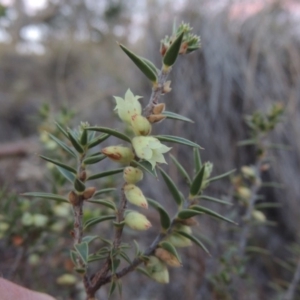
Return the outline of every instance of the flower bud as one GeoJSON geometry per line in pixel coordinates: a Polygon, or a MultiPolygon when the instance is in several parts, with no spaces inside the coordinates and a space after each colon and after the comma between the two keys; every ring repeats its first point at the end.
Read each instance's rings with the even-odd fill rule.
{"type": "Polygon", "coordinates": [[[171,81],[166,81],[163,86],[163,89],[162,94],[170,93],[169,92],[173,89],[170,87],[171,81]]]}
{"type": "Polygon", "coordinates": [[[169,273],[167,267],[161,260],[154,256],[150,256],[148,261],[146,263],[146,269],[149,274],[151,277],[151,278],[160,283],[164,284],[169,283],[169,273]]]}
{"type": "Polygon", "coordinates": [[[92,198],[92,197],[94,194],[96,190],[96,188],[94,187],[90,187],[86,189],[83,193],[83,198],[86,200],[92,198]]]}
{"type": "Polygon", "coordinates": [[[140,135],[145,136],[149,135],[151,131],[151,125],[147,119],[141,115],[136,114],[131,117],[131,123],[133,130],[136,135],[140,135]]]}
{"type": "Polygon", "coordinates": [[[154,105],[154,106],[152,110],[152,112],[154,115],[161,114],[165,109],[165,103],[161,103],[154,105]]]}
{"type": "Polygon", "coordinates": [[[251,192],[249,188],[242,186],[241,186],[237,188],[237,192],[238,196],[244,200],[249,200],[251,196],[251,192]]]}
{"type": "Polygon", "coordinates": [[[121,163],[128,163],[134,159],[134,154],[132,150],[130,148],[121,146],[110,146],[105,148],[101,150],[101,152],[112,160],[121,163]]]}
{"type": "Polygon", "coordinates": [[[140,188],[139,188],[133,184],[127,184],[125,185],[124,186],[124,193],[128,201],[133,204],[144,208],[148,208],[148,203],[140,188]]]}
{"type": "MultiPolygon", "coordinates": [[[[167,237],[166,241],[170,242],[174,247],[187,247],[192,245],[192,244],[191,240],[181,235],[175,231],[171,235],[167,237]]],[[[192,232],[191,228],[188,226],[178,224],[173,228],[176,230],[182,231],[186,233],[191,234],[192,232]]]]}
{"type": "Polygon", "coordinates": [[[155,251],[155,256],[159,258],[159,259],[163,261],[168,265],[172,267],[179,267],[182,265],[175,255],[172,254],[168,251],[162,248],[157,248],[155,251]]]}
{"type": "Polygon", "coordinates": [[[252,217],[257,221],[262,223],[266,221],[266,218],[265,214],[260,211],[256,210],[255,209],[252,213],[252,217]]]}
{"type": "Polygon", "coordinates": [[[126,183],[129,183],[134,184],[139,181],[143,179],[143,173],[140,169],[129,166],[125,168],[124,167],[123,176],[123,177],[126,183]]]}
{"type": "Polygon", "coordinates": [[[184,219],[176,221],[179,222],[183,225],[190,226],[194,226],[198,225],[198,222],[194,219],[196,218],[191,217],[193,218],[184,219]]]}
{"type": "Polygon", "coordinates": [[[151,124],[160,122],[161,121],[165,119],[166,117],[165,115],[159,114],[152,114],[147,118],[148,120],[151,124]]]}
{"type": "Polygon", "coordinates": [[[79,198],[77,194],[73,191],[72,191],[68,194],[68,198],[69,202],[73,205],[77,205],[79,202],[79,198]]]}
{"type": "Polygon", "coordinates": [[[244,165],[241,169],[242,173],[244,177],[250,179],[254,179],[256,176],[255,171],[253,167],[245,166],[244,165]]]}
{"type": "Polygon", "coordinates": [[[141,230],[141,231],[149,229],[152,226],[148,219],[142,214],[139,213],[135,211],[129,211],[126,215],[124,220],[126,225],[132,229],[137,230],[141,230]]]}

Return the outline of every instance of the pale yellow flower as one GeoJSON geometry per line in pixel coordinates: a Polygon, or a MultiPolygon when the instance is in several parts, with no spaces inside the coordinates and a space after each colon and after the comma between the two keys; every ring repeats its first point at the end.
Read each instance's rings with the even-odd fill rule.
{"type": "Polygon", "coordinates": [[[137,100],[141,98],[140,96],[134,96],[134,95],[129,88],[125,94],[125,95],[124,99],[120,97],[114,97],[116,101],[117,104],[115,108],[118,112],[118,114],[121,120],[128,124],[131,124],[131,117],[137,114],[137,115],[141,115],[142,111],[141,103],[137,100]]]}
{"type": "Polygon", "coordinates": [[[137,136],[139,137],[134,137],[132,140],[132,144],[136,154],[139,158],[146,160],[151,163],[153,170],[156,164],[157,163],[166,163],[163,153],[164,153],[168,152],[171,148],[164,145],[156,138],[152,136],[137,136]]]}

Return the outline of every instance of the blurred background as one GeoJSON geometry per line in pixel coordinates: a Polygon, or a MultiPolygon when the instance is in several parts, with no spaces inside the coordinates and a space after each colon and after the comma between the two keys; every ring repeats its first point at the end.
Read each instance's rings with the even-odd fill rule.
{"type": "MultiPolygon", "coordinates": [[[[123,299],[173,299],[177,300],[224,299],[248,300],[253,299],[300,299],[299,291],[291,298],[284,298],[295,273],[299,252],[299,246],[300,211],[299,207],[300,127],[299,108],[300,100],[300,3],[292,0],[272,1],[178,0],[168,1],[151,0],[135,1],[107,0],[1,0],[0,10],[0,276],[35,290],[46,292],[58,299],[84,299],[83,287],[74,272],[68,249],[73,246],[69,232],[72,227],[72,214],[68,207],[60,204],[24,199],[19,193],[30,191],[53,191],[58,188],[56,174],[38,158],[38,154],[47,153],[52,156],[56,147],[44,132],[55,132],[55,120],[69,127],[78,126],[82,120],[91,124],[123,128],[113,112],[115,102],[112,96],[123,96],[128,88],[144,98],[140,101],[146,106],[151,90],[150,84],[117,46],[117,41],[152,61],[160,68],[161,60],[159,52],[160,40],[171,33],[174,20],[190,23],[195,33],[201,36],[201,50],[179,58],[171,73],[172,91],[163,99],[169,111],[174,111],[194,120],[194,124],[165,120],[162,126],[154,126],[154,134],[162,133],[183,136],[200,144],[205,150],[201,151],[202,160],[214,162],[214,175],[255,163],[254,147],[237,147],[238,141],[249,138],[249,132],[243,117],[259,110],[266,111],[273,104],[279,102],[285,106],[284,120],[271,135],[271,142],[288,145],[290,149],[272,152],[271,168],[265,174],[265,180],[279,182],[283,188],[265,188],[261,191],[266,201],[281,205],[262,211],[272,226],[252,227],[249,244],[268,250],[269,255],[251,254],[245,264],[245,279],[237,281],[227,277],[232,271],[225,271],[232,264],[230,250],[237,242],[232,226],[206,218],[199,219],[199,224],[194,230],[207,237],[206,244],[212,254],[211,258],[195,246],[180,250],[184,267],[170,270],[170,284],[160,285],[135,272],[123,279],[123,299]]],[[[174,210],[173,201],[167,197],[167,189],[160,180],[160,189],[150,189],[155,182],[146,176],[142,189],[147,196],[162,202],[170,211],[174,210]]],[[[231,200],[232,184],[228,178],[209,186],[209,195],[231,200]]],[[[188,169],[193,169],[191,148],[173,145],[172,152],[188,169]]],[[[138,239],[145,246],[151,242],[156,233],[154,225],[147,235],[128,232],[127,240],[138,239]]],[[[234,219],[240,208],[208,204],[208,207],[234,219]]],[[[177,184],[185,189],[184,182],[168,158],[167,169],[177,184]]],[[[114,186],[118,181],[117,176],[102,182],[105,187],[114,186]]],[[[87,208],[85,217],[101,213],[100,209],[87,208]]],[[[99,290],[99,299],[107,299],[108,287],[99,290]]],[[[98,227],[108,238],[111,234],[109,225],[98,227]]],[[[158,221],[154,210],[149,216],[153,224],[158,221]]],[[[61,181],[61,192],[68,190],[61,181]]],[[[121,299],[117,294],[110,299],[121,299]]]]}

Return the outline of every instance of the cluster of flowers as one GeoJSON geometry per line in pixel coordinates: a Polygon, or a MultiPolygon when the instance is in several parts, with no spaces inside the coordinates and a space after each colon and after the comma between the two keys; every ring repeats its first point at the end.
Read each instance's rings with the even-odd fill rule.
{"type": "MultiPolygon", "coordinates": [[[[125,164],[129,164],[136,156],[140,159],[148,161],[154,170],[156,163],[166,163],[163,154],[172,149],[160,143],[158,139],[153,136],[149,136],[151,132],[152,126],[151,124],[162,120],[166,117],[161,114],[166,106],[162,103],[153,108],[153,113],[147,118],[142,115],[142,108],[139,100],[141,97],[134,95],[128,88],[124,99],[120,97],[115,97],[115,99],[117,104],[115,110],[117,110],[119,117],[125,124],[130,126],[135,136],[132,139],[132,147],[119,146],[110,146],[102,149],[102,153],[114,161],[125,164]]],[[[130,203],[144,208],[148,208],[148,203],[140,188],[135,184],[143,178],[143,174],[140,169],[129,166],[124,169],[123,177],[126,183],[123,188],[126,198],[130,203]]],[[[151,224],[144,215],[135,211],[127,210],[125,217],[125,224],[135,230],[145,230],[152,226],[151,224]]]]}

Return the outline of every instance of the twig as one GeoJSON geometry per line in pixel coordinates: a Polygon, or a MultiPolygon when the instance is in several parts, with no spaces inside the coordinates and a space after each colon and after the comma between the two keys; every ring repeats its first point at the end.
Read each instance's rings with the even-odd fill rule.
{"type": "Polygon", "coordinates": [[[171,68],[170,67],[167,71],[162,69],[159,75],[157,84],[152,88],[152,92],[150,97],[149,102],[143,111],[143,115],[146,117],[149,117],[152,113],[153,107],[157,104],[158,104],[160,96],[163,94],[164,89],[164,85],[169,74],[171,70],[171,68]]]}

